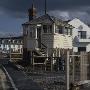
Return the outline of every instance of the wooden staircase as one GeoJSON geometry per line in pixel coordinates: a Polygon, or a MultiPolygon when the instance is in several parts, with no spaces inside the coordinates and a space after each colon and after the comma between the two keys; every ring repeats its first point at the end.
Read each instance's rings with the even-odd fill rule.
{"type": "Polygon", "coordinates": [[[46,71],[51,71],[51,59],[48,59],[46,62],[46,71]]]}
{"type": "Polygon", "coordinates": [[[34,51],[38,54],[34,56],[38,57],[37,58],[39,62],[40,61],[41,62],[37,63],[37,65],[41,65],[40,64],[44,66],[46,69],[46,71],[51,71],[51,59],[47,57],[47,48],[43,43],[43,48],[40,48],[37,50],[34,51]],[[43,62],[42,63],[42,61],[43,61],[43,62]]]}
{"type": "Polygon", "coordinates": [[[35,51],[39,56],[43,56],[42,57],[47,55],[45,51],[45,49],[38,49],[40,50],[35,50],[35,51]]]}

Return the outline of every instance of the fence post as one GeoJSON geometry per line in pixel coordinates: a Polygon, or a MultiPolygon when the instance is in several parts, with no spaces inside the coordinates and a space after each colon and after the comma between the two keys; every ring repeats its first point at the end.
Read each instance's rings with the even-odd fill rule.
{"type": "MultiPolygon", "coordinates": [[[[73,75],[72,77],[73,79],[72,79],[74,83],[74,77],[75,73],[75,60],[74,56],[72,56],[73,68],[72,76],[73,75]]],[[[74,55],[74,52],[71,53],[74,55]]]]}
{"type": "Polygon", "coordinates": [[[65,66],[66,64],[65,68],[66,66],[66,72],[65,70],[66,74],[66,90],[69,90],[69,50],[67,50],[67,55],[65,63],[66,63],[65,66]]]}
{"type": "Polygon", "coordinates": [[[82,81],[83,80],[87,80],[87,56],[86,52],[81,52],[80,55],[81,55],[80,62],[80,80],[82,81]]]}

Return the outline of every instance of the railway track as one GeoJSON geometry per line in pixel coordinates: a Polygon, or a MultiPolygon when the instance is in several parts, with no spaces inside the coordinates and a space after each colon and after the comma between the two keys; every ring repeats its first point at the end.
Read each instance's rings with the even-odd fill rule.
{"type": "MultiPolygon", "coordinates": [[[[10,86],[12,89],[10,89],[10,90],[44,90],[37,83],[32,80],[30,78],[26,77],[26,75],[21,70],[19,70],[19,68],[17,68],[14,64],[8,61],[8,62],[6,60],[2,62],[5,62],[5,63],[2,63],[2,68],[3,68],[3,70],[8,79],[8,80],[11,86],[10,86]],[[5,61],[6,61],[6,62],[5,61]],[[6,63],[7,62],[7,63],[6,63]]],[[[5,89],[5,90],[9,90],[9,89],[5,89]]],[[[1,60],[0,60],[0,63],[1,63],[1,60]]]]}
{"type": "Polygon", "coordinates": [[[15,84],[13,80],[9,74],[4,66],[2,66],[3,70],[4,70],[6,75],[9,80],[13,90],[18,90],[18,89],[15,84]]]}
{"type": "Polygon", "coordinates": [[[4,67],[1,65],[0,66],[0,90],[16,90],[12,83],[14,81],[12,80],[13,81],[10,80],[11,78],[4,67]]]}

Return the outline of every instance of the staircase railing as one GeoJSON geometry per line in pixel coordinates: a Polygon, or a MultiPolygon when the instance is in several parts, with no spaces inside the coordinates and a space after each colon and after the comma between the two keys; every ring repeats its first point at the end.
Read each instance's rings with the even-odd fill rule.
{"type": "Polygon", "coordinates": [[[42,46],[47,49],[47,46],[42,43],[41,44],[42,45],[41,48],[42,46]]]}

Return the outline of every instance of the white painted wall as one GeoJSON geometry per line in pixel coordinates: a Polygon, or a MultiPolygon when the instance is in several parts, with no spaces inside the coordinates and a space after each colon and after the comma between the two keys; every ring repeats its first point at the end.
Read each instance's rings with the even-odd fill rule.
{"type": "Polygon", "coordinates": [[[72,49],[72,37],[67,35],[59,34],[55,34],[54,37],[54,48],[58,47],[57,48],[72,49]]]}
{"type": "Polygon", "coordinates": [[[90,39],[79,39],[80,40],[82,40],[82,42],[76,42],[77,39],[78,41],[78,35],[78,31],[86,31],[87,33],[87,38],[89,38],[90,36],[90,28],[85,24],[81,21],[78,19],[76,18],[74,19],[68,23],[74,27],[72,30],[73,46],[73,51],[77,52],[78,51],[78,47],[86,47],[86,51],[89,52],[90,50],[90,39]],[[79,28],[82,26],[84,28],[79,28]],[[88,41],[88,42],[87,43],[87,41],[88,41]]]}

